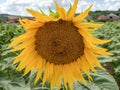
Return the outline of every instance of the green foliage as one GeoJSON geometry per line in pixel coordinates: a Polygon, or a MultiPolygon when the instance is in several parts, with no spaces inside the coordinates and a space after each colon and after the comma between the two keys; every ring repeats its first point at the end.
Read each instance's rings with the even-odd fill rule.
{"type": "Polygon", "coordinates": [[[2,14],[4,15],[0,15],[0,23],[5,22],[9,21],[8,20],[8,18],[6,14],[2,14]]]}
{"type": "Polygon", "coordinates": [[[88,84],[86,85],[79,83],[75,82],[74,89],[75,90],[119,90],[118,86],[117,85],[112,76],[108,73],[102,70],[98,69],[97,68],[98,73],[97,74],[93,73],[91,73],[91,75],[93,78],[93,82],[89,83],[91,82],[86,83],[88,84]]]}
{"type": "Polygon", "coordinates": [[[100,59],[102,63],[111,62],[111,64],[114,68],[116,74],[120,79],[120,54],[119,56],[120,52],[120,21],[115,21],[111,22],[106,22],[104,26],[105,27],[100,28],[100,30],[97,30],[95,34],[95,36],[101,39],[108,39],[112,40],[112,41],[106,44],[100,46],[106,48],[107,48],[110,53],[111,51],[114,55],[110,57],[104,57],[100,59]]]}
{"type": "MultiPolygon", "coordinates": [[[[14,38],[24,33],[25,33],[25,31],[21,26],[17,25],[10,25],[2,24],[1,22],[0,27],[0,90],[50,90],[49,88],[50,84],[46,82],[43,89],[42,88],[42,82],[40,79],[39,81],[35,86],[34,84],[34,80],[36,73],[37,72],[31,72],[25,76],[21,76],[23,75],[23,71],[19,72],[18,73],[15,69],[17,65],[13,65],[12,63],[14,59],[14,57],[18,55],[20,51],[14,52],[9,52],[8,45],[14,38]]],[[[104,71],[98,69],[98,74],[95,74],[91,72],[92,78],[93,76],[93,81],[92,83],[88,82],[87,85],[84,85],[79,82],[80,83],[76,82],[74,84],[74,90],[118,90],[118,87],[115,81],[112,76],[108,73],[104,71]]],[[[110,46],[109,49],[110,52],[117,49],[113,49],[113,48],[116,44],[114,46],[110,46]]],[[[99,37],[106,38],[103,36],[100,37],[100,36],[102,34],[97,34],[95,35],[99,37]]],[[[111,25],[108,27],[114,28],[113,25],[111,25]]],[[[107,45],[106,43],[104,47],[108,47],[109,45],[107,45]]],[[[54,89],[54,90],[58,90],[56,86],[54,89]]],[[[113,58],[117,59],[115,57],[111,57],[113,60],[113,58]]],[[[116,57],[118,54],[117,53],[116,51],[116,57]]],[[[102,33],[100,32],[99,32],[97,33],[102,33]]],[[[103,60],[102,60],[100,61],[105,61],[103,60]]],[[[114,22],[112,23],[114,24],[114,22]]],[[[119,28],[118,26],[117,28],[119,28]]],[[[100,29],[99,31],[101,31],[100,29]]],[[[108,37],[107,39],[109,39],[108,37]]],[[[118,32],[117,33],[118,35],[118,32]]]]}
{"type": "MultiPolygon", "coordinates": [[[[59,13],[57,12],[52,11],[49,6],[49,14],[50,12],[49,16],[55,16],[53,17],[58,18],[59,17],[59,13]]],[[[70,6],[67,12],[67,14],[68,16],[71,10],[72,6],[70,3],[70,6]]]]}
{"type": "Polygon", "coordinates": [[[52,17],[58,18],[59,16],[58,12],[56,12],[52,11],[49,7],[49,16],[54,16],[52,17]]]}

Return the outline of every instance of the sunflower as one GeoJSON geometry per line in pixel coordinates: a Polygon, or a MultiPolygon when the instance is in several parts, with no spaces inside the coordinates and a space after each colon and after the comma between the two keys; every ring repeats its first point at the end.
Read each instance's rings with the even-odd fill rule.
{"type": "Polygon", "coordinates": [[[89,72],[92,71],[96,73],[95,66],[100,67],[98,68],[104,69],[101,65],[97,59],[97,57],[101,56],[102,55],[112,55],[111,53],[107,52],[107,49],[103,48],[97,47],[98,44],[102,44],[110,41],[112,40],[101,40],[96,38],[91,35],[91,32],[97,29],[102,26],[104,25],[102,24],[96,24],[89,22],[83,22],[84,19],[88,14],[92,6],[92,5],[79,15],[75,16],[75,12],[77,7],[78,1],[79,0],[75,0],[73,5],[70,10],[68,14],[65,9],[59,5],[58,5],[56,1],[55,0],[56,10],[58,16],[57,18],[55,14],[46,15],[43,13],[35,11],[31,9],[26,10],[36,18],[33,20],[25,19],[21,19],[19,20],[22,26],[26,29],[26,33],[14,39],[9,46],[10,47],[15,47],[10,51],[14,51],[21,50],[23,51],[15,58],[13,64],[19,63],[16,70],[20,71],[24,69],[24,74],[25,76],[28,72],[37,70],[36,79],[35,77],[35,82],[36,84],[39,79],[42,79],[43,83],[43,86],[46,81],[50,82],[51,86],[51,90],[52,88],[53,90],[54,86],[60,87],[61,86],[61,82],[63,79],[64,85],[66,88],[68,85],[71,90],[73,89],[73,82],[78,81],[85,83],[86,83],[86,81],[83,76],[83,73],[87,75],[90,81],[92,79],[89,72]],[[43,73],[44,73],[44,77],[41,77],[43,73]]]}

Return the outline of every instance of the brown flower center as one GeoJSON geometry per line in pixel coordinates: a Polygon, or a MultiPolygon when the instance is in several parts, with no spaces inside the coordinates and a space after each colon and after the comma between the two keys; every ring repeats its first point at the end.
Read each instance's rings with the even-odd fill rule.
{"type": "Polygon", "coordinates": [[[36,40],[35,42],[36,46],[36,49],[39,55],[41,56],[47,61],[51,63],[58,64],[58,65],[63,64],[67,64],[73,62],[83,55],[84,53],[84,46],[83,39],[79,32],[78,33],[78,28],[74,26],[75,25],[71,22],[70,21],[58,20],[59,21],[54,21],[46,22],[43,26],[39,28],[35,36],[36,40]]]}

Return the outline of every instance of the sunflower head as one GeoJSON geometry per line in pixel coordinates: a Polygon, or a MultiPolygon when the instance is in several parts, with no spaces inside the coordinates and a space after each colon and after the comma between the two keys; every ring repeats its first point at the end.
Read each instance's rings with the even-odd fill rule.
{"type": "Polygon", "coordinates": [[[63,79],[65,87],[67,88],[67,84],[71,89],[72,90],[73,88],[73,82],[76,81],[82,81],[84,84],[86,81],[82,75],[82,73],[84,73],[88,76],[89,80],[93,80],[92,79],[89,73],[91,71],[96,72],[95,68],[94,67],[96,66],[102,69],[104,69],[101,65],[97,59],[97,57],[101,56],[102,55],[112,55],[111,53],[107,52],[106,53],[107,49],[98,47],[95,45],[100,44],[101,44],[109,42],[111,40],[101,40],[96,38],[91,35],[91,31],[93,31],[97,29],[103,25],[101,24],[87,23],[83,22],[84,19],[88,14],[92,6],[92,5],[88,8],[82,13],[77,16],[75,16],[75,12],[77,7],[78,1],[79,0],[74,0],[74,3],[70,10],[68,14],[64,8],[58,5],[56,1],[55,2],[56,7],[56,11],[55,13],[51,11],[50,15],[48,16],[43,13],[39,12],[29,9],[26,10],[36,18],[34,20],[22,19],[19,20],[21,24],[27,31],[26,33],[18,37],[13,40],[9,47],[13,47],[15,48],[11,50],[14,51],[22,49],[23,49],[21,53],[16,57],[15,56],[14,64],[19,63],[17,70],[19,71],[24,69],[24,75],[31,71],[33,71],[37,70],[37,74],[35,80],[35,84],[40,78],[43,82],[43,86],[46,81],[49,81],[51,85],[52,90],[54,86],[58,86],[60,88],[61,84],[61,80],[63,79]],[[42,71],[44,74],[43,78],[41,78],[42,71]],[[56,17],[56,13],[57,11],[57,15],[56,17]]]}

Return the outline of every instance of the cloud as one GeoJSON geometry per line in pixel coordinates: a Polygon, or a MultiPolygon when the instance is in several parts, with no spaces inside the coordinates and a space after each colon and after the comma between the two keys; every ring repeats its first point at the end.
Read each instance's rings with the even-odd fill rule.
{"type": "Polygon", "coordinates": [[[107,3],[112,2],[120,2],[120,0],[105,0],[103,1],[107,3]]]}
{"type": "MultiPolygon", "coordinates": [[[[19,15],[31,15],[25,11],[25,8],[29,8],[37,10],[39,10],[39,8],[40,8],[47,13],[48,13],[48,7],[53,8],[51,9],[55,10],[55,5],[53,1],[55,0],[0,0],[0,13],[5,13],[19,15]]],[[[79,0],[78,9],[77,7],[77,12],[80,12],[85,10],[87,6],[88,7],[90,4],[94,3],[94,5],[92,9],[93,10],[118,10],[118,9],[120,5],[120,0],[79,0]]],[[[56,0],[60,5],[65,7],[67,10],[69,7],[71,2],[72,5],[74,0],[56,0]]]]}
{"type": "Polygon", "coordinates": [[[103,11],[105,7],[107,10],[118,10],[120,7],[120,1],[118,0],[110,0],[108,1],[103,1],[106,2],[102,5],[103,7],[103,11]]]}
{"type": "Polygon", "coordinates": [[[76,12],[80,12],[85,10],[89,5],[90,7],[90,4],[93,4],[85,0],[80,0],[78,3],[78,7],[76,12]]]}

